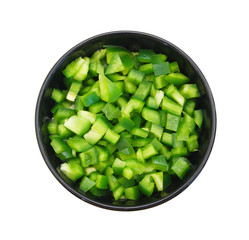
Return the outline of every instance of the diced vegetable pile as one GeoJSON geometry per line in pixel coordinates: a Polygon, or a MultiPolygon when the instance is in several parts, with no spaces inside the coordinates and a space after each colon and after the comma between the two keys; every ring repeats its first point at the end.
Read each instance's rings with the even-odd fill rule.
{"type": "Polygon", "coordinates": [[[176,178],[183,179],[192,165],[188,158],[189,154],[199,149],[198,139],[203,120],[203,111],[195,108],[197,99],[200,95],[197,85],[186,76],[181,73],[177,62],[168,62],[166,54],[156,53],[150,49],[141,49],[137,52],[131,52],[120,46],[104,46],[104,48],[96,51],[91,57],[79,57],[67,65],[63,71],[64,77],[65,89],[53,89],[51,97],[56,103],[51,110],[53,116],[47,127],[52,147],[56,155],[62,162],[58,170],[67,177],[78,184],[79,191],[89,192],[98,197],[110,195],[116,200],[123,199],[136,200],[143,196],[149,197],[155,192],[164,192],[176,178]]]}

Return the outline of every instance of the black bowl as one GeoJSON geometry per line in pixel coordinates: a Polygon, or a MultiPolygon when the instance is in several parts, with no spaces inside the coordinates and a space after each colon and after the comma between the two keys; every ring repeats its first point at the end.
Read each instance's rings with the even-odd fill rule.
{"type": "Polygon", "coordinates": [[[74,47],[61,57],[48,74],[41,88],[37,101],[35,117],[35,125],[37,138],[40,150],[45,161],[49,169],[60,183],[68,190],[76,196],[89,203],[103,208],[126,211],[131,210],[137,210],[149,208],[163,203],[175,197],[190,185],[202,170],[207,161],[212,149],[215,137],[216,127],[216,113],[214,100],[209,86],[204,76],[193,60],[182,51],[171,43],[161,38],[145,33],[130,31],[119,31],[115,32],[111,32],[98,35],[83,41],[74,47]],[[116,45],[123,46],[132,51],[137,51],[141,48],[153,49],[155,52],[167,54],[169,61],[178,61],[182,73],[186,75],[191,79],[196,82],[201,93],[201,97],[198,103],[198,108],[204,109],[204,117],[203,128],[199,140],[199,151],[191,155],[191,159],[192,167],[183,180],[175,180],[167,190],[167,195],[163,196],[159,194],[155,194],[150,198],[144,198],[137,201],[115,201],[110,197],[102,198],[98,198],[88,193],[87,194],[80,192],[74,184],[66,179],[57,171],[60,161],[56,157],[50,145],[49,137],[46,134],[46,126],[51,116],[50,110],[53,104],[54,104],[50,97],[52,88],[63,88],[63,76],[61,72],[66,66],[70,62],[79,56],[90,56],[96,50],[102,48],[103,45],[116,45]]]}

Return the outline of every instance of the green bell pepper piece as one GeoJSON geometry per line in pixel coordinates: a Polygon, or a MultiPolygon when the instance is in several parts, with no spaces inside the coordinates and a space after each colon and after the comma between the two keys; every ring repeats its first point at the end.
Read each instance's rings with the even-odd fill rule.
{"type": "Polygon", "coordinates": [[[104,116],[101,116],[97,118],[95,122],[92,126],[89,132],[84,135],[85,140],[89,143],[93,145],[95,144],[104,136],[108,129],[112,127],[112,126],[104,116]]]}
{"type": "Polygon", "coordinates": [[[153,80],[155,90],[156,89],[161,89],[167,86],[168,86],[169,83],[167,82],[165,76],[167,75],[158,75],[160,76],[155,76],[153,80]]]}
{"type": "Polygon", "coordinates": [[[123,113],[129,117],[130,117],[130,114],[134,111],[139,112],[139,114],[142,110],[144,105],[144,101],[141,100],[135,97],[132,97],[126,104],[122,110],[122,114],[123,113]]]}
{"type": "Polygon", "coordinates": [[[184,110],[188,115],[192,116],[195,109],[195,105],[196,105],[194,101],[190,99],[188,99],[184,106],[184,110]]]}
{"type": "Polygon", "coordinates": [[[88,107],[95,103],[99,101],[100,99],[96,92],[92,92],[84,94],[81,98],[83,102],[84,106],[88,107]]]}
{"type": "Polygon", "coordinates": [[[165,94],[169,97],[176,101],[176,102],[182,106],[184,106],[186,100],[185,99],[180,93],[176,87],[173,84],[171,85],[166,89],[165,94]]]}
{"type": "Polygon", "coordinates": [[[158,191],[163,191],[163,172],[159,172],[151,174],[152,177],[154,181],[158,191]]]}
{"type": "Polygon", "coordinates": [[[90,192],[94,195],[98,197],[106,196],[108,192],[107,191],[106,189],[100,189],[95,186],[93,186],[90,190],[90,192]]]}
{"type": "Polygon", "coordinates": [[[173,146],[173,135],[172,134],[167,132],[163,132],[162,138],[161,141],[165,144],[169,146],[173,146]]]}
{"type": "Polygon", "coordinates": [[[77,115],[84,118],[89,120],[92,125],[95,121],[96,119],[96,114],[89,111],[88,111],[81,110],[77,112],[77,115]]]}
{"type": "Polygon", "coordinates": [[[183,141],[177,140],[177,133],[172,133],[173,143],[173,148],[181,147],[185,147],[185,142],[183,141]]]}
{"type": "Polygon", "coordinates": [[[136,157],[139,162],[145,163],[145,161],[142,154],[142,149],[140,148],[139,147],[136,153],[136,157]]]}
{"type": "Polygon", "coordinates": [[[124,80],[124,88],[126,89],[124,89],[126,93],[134,94],[136,92],[137,88],[137,86],[133,83],[126,80],[124,80]]]}
{"type": "Polygon", "coordinates": [[[169,160],[171,157],[171,152],[168,147],[163,145],[159,151],[160,154],[164,156],[165,156],[166,160],[169,160]]]}
{"type": "Polygon", "coordinates": [[[51,142],[50,144],[53,148],[55,152],[55,153],[59,154],[67,150],[68,149],[68,145],[60,138],[59,137],[55,137],[51,142]]]}
{"type": "Polygon", "coordinates": [[[174,147],[171,151],[172,157],[181,157],[188,156],[188,151],[187,147],[176,147],[175,149],[174,147]]]}
{"type": "Polygon", "coordinates": [[[177,131],[180,120],[180,117],[172,114],[170,113],[168,113],[167,116],[166,129],[173,131],[177,132],[175,131],[177,131]]]}
{"type": "Polygon", "coordinates": [[[158,107],[156,103],[156,101],[154,97],[149,96],[147,99],[146,103],[146,107],[153,109],[158,109],[158,107]]]}
{"type": "Polygon", "coordinates": [[[143,138],[147,138],[149,134],[149,132],[140,128],[133,128],[131,132],[132,135],[137,136],[143,138]]]}
{"type": "Polygon", "coordinates": [[[120,199],[123,194],[125,189],[124,188],[123,186],[119,186],[116,190],[113,191],[113,195],[115,199],[116,200],[120,199]]]}
{"type": "Polygon", "coordinates": [[[125,178],[129,180],[132,179],[133,175],[133,170],[132,172],[131,168],[127,167],[125,167],[122,172],[122,174],[125,178]]]}
{"type": "Polygon", "coordinates": [[[126,130],[130,132],[134,128],[135,124],[130,118],[126,117],[122,117],[119,122],[120,126],[121,126],[126,129],[126,130]]]}
{"type": "Polygon", "coordinates": [[[125,71],[132,68],[134,65],[133,59],[129,53],[124,53],[125,52],[121,53],[114,53],[110,60],[110,62],[105,71],[105,74],[111,74],[119,72],[125,71]]]}
{"type": "Polygon", "coordinates": [[[195,110],[193,113],[194,120],[198,127],[201,128],[203,121],[203,112],[200,108],[199,110],[195,110]]]}
{"type": "Polygon", "coordinates": [[[123,171],[124,167],[125,169],[126,164],[125,162],[117,158],[116,158],[113,163],[112,167],[115,174],[117,175],[121,175],[123,171]]]}
{"type": "Polygon", "coordinates": [[[64,161],[68,161],[70,159],[77,156],[73,155],[72,150],[72,148],[71,150],[69,146],[66,150],[61,153],[55,155],[64,162],[64,161]]]}
{"type": "Polygon", "coordinates": [[[61,72],[68,78],[73,77],[79,70],[82,65],[84,61],[85,60],[81,57],[78,58],[67,65],[65,69],[61,72]]]}
{"type": "Polygon", "coordinates": [[[75,100],[75,104],[73,105],[76,107],[74,107],[76,111],[83,110],[84,106],[81,96],[78,95],[75,100]]]}
{"type": "Polygon", "coordinates": [[[159,151],[163,145],[161,142],[159,142],[155,137],[151,142],[151,143],[154,147],[156,151],[159,151]]]}
{"type": "Polygon", "coordinates": [[[131,144],[128,139],[125,132],[124,132],[120,134],[120,138],[116,145],[118,150],[123,153],[127,155],[131,155],[136,153],[135,152],[132,145],[131,144]]]}
{"type": "Polygon", "coordinates": [[[157,155],[158,153],[158,152],[155,148],[155,146],[150,143],[150,144],[147,145],[142,148],[142,154],[144,159],[147,159],[152,157],[153,156],[157,155]]]}
{"type": "Polygon", "coordinates": [[[137,200],[140,196],[140,194],[138,186],[134,186],[129,188],[125,188],[125,190],[124,190],[126,198],[132,200],[137,200]]]}
{"type": "Polygon", "coordinates": [[[153,71],[155,76],[164,75],[168,74],[172,71],[170,71],[170,67],[169,62],[162,62],[164,63],[153,64],[153,71]]]}
{"type": "Polygon", "coordinates": [[[102,161],[107,161],[109,158],[109,153],[106,149],[102,148],[104,147],[96,146],[97,152],[98,150],[99,161],[104,162],[102,161]]]}
{"type": "Polygon", "coordinates": [[[158,125],[160,125],[160,116],[159,112],[149,108],[145,107],[144,107],[142,111],[142,116],[145,120],[149,121],[158,125]]]}
{"type": "Polygon", "coordinates": [[[181,105],[172,100],[165,96],[163,97],[162,106],[162,110],[167,111],[169,113],[171,113],[178,116],[182,116],[181,115],[183,108],[181,105]]]}
{"type": "Polygon", "coordinates": [[[160,90],[157,90],[155,96],[155,100],[157,107],[158,109],[162,101],[164,96],[164,92],[160,90]]]}
{"type": "Polygon", "coordinates": [[[137,56],[137,60],[143,63],[150,63],[153,55],[155,55],[155,52],[153,50],[149,49],[140,49],[138,54],[137,56]]]}
{"type": "Polygon", "coordinates": [[[92,188],[96,183],[86,176],[85,176],[80,183],[80,189],[84,191],[85,192],[86,192],[92,188]]]}
{"type": "Polygon", "coordinates": [[[193,135],[191,136],[190,136],[186,142],[187,147],[189,152],[193,152],[198,150],[199,146],[198,140],[198,136],[197,135],[193,135]]]}
{"type": "Polygon", "coordinates": [[[181,157],[180,156],[172,166],[171,169],[180,179],[184,179],[183,178],[190,168],[190,164],[191,165],[187,158],[181,157]]]}
{"type": "Polygon", "coordinates": [[[120,185],[117,178],[113,175],[109,175],[108,178],[108,184],[111,191],[114,192],[120,185]]]}
{"type": "Polygon", "coordinates": [[[82,138],[78,136],[74,136],[76,137],[70,138],[67,140],[67,144],[69,145],[71,149],[75,150],[77,152],[83,152],[88,150],[93,147],[87,142],[87,141],[82,138]]]}
{"type": "Polygon", "coordinates": [[[152,157],[152,165],[154,169],[162,171],[168,171],[169,166],[164,155],[160,155],[152,157]]]}
{"type": "Polygon", "coordinates": [[[170,65],[170,69],[172,73],[179,73],[180,71],[178,63],[175,61],[173,62],[171,62],[170,65]]]}
{"type": "Polygon", "coordinates": [[[153,69],[153,64],[151,63],[147,63],[149,64],[144,64],[139,67],[139,71],[142,72],[147,75],[152,74],[154,70],[153,69]]]}
{"type": "Polygon", "coordinates": [[[190,132],[190,133],[194,133],[195,131],[196,124],[193,118],[191,117],[186,113],[184,113],[184,120],[190,132]]]}
{"type": "Polygon", "coordinates": [[[131,179],[129,180],[122,176],[120,176],[119,178],[118,176],[118,181],[120,185],[121,185],[125,188],[128,188],[134,186],[136,184],[134,179],[131,179]]]}
{"type": "Polygon", "coordinates": [[[189,82],[191,80],[188,77],[181,73],[170,73],[165,77],[168,82],[175,85],[176,87],[181,86],[181,85],[189,82]]]}
{"type": "Polygon", "coordinates": [[[98,176],[97,174],[96,183],[96,187],[100,189],[107,189],[108,185],[108,177],[104,175],[99,174],[98,176]]]}
{"type": "Polygon", "coordinates": [[[49,122],[47,126],[48,133],[51,134],[57,134],[58,127],[58,123],[56,122],[49,122]]]}
{"type": "Polygon", "coordinates": [[[123,95],[125,91],[125,84],[123,84],[127,81],[125,80],[123,81],[118,81],[113,83],[120,89],[120,90],[123,95]]]}
{"type": "Polygon", "coordinates": [[[86,177],[87,176],[91,176],[89,175],[93,172],[96,172],[97,171],[95,167],[86,167],[85,169],[84,167],[86,177]]]}
{"type": "Polygon", "coordinates": [[[66,97],[66,94],[62,91],[58,89],[54,88],[52,92],[51,97],[55,102],[60,103],[64,101],[66,97]]]}
{"type": "Polygon", "coordinates": [[[186,121],[186,118],[185,117],[180,121],[176,135],[176,139],[179,141],[187,141],[189,137],[190,133],[190,131],[186,121]]]}
{"type": "Polygon", "coordinates": [[[138,174],[140,175],[144,172],[145,168],[144,164],[140,162],[135,159],[127,159],[123,161],[127,164],[125,165],[130,168],[134,174],[134,175],[138,174]]]}
{"type": "Polygon", "coordinates": [[[160,126],[153,123],[152,122],[151,130],[151,134],[152,132],[155,136],[156,137],[160,140],[162,136],[163,132],[163,127],[160,126]]]}
{"type": "Polygon", "coordinates": [[[94,147],[90,149],[79,154],[79,155],[81,162],[81,163],[83,167],[88,167],[89,165],[93,165],[99,162],[99,158],[97,149],[94,147]]]}
{"type": "Polygon", "coordinates": [[[132,146],[135,147],[142,147],[152,142],[153,138],[144,138],[136,137],[138,138],[133,138],[132,141],[132,146]]]}
{"type": "Polygon", "coordinates": [[[157,64],[165,62],[167,60],[167,56],[163,54],[156,54],[151,56],[151,60],[152,64],[157,64]]]}
{"type": "Polygon", "coordinates": [[[105,161],[101,161],[103,162],[99,161],[96,165],[95,163],[94,166],[96,169],[98,171],[103,174],[105,172],[107,168],[112,166],[113,162],[112,157],[110,157],[109,160],[105,161]]]}
{"type": "Polygon", "coordinates": [[[148,197],[150,197],[154,191],[154,187],[155,185],[153,181],[151,181],[151,175],[150,174],[146,175],[139,183],[138,186],[141,192],[148,197]]]}
{"type": "Polygon", "coordinates": [[[143,80],[145,75],[144,73],[134,69],[131,69],[126,79],[128,81],[133,83],[134,84],[139,85],[143,80]]]}
{"type": "Polygon", "coordinates": [[[76,159],[71,159],[66,163],[61,164],[60,167],[60,171],[66,175],[67,177],[73,181],[75,181],[84,175],[84,169],[82,167],[78,158],[74,158],[76,159]]]}
{"type": "Polygon", "coordinates": [[[110,103],[106,103],[106,104],[103,108],[102,110],[108,120],[113,120],[115,118],[120,118],[121,116],[121,112],[114,104],[110,103]]]}
{"type": "Polygon", "coordinates": [[[87,132],[90,129],[91,125],[90,121],[88,119],[75,115],[73,116],[71,116],[64,124],[64,126],[76,134],[80,136],[81,136],[87,132]]]}
{"type": "Polygon", "coordinates": [[[106,102],[115,102],[119,97],[122,94],[120,89],[110,80],[102,73],[99,74],[100,91],[101,99],[106,102]]]}
{"type": "Polygon", "coordinates": [[[90,60],[88,57],[84,57],[83,59],[83,63],[80,67],[76,74],[73,75],[73,78],[78,81],[82,82],[87,76],[89,70],[90,60]]]}
{"type": "Polygon", "coordinates": [[[106,55],[107,51],[106,49],[100,49],[96,51],[92,54],[91,59],[92,60],[99,60],[103,59],[106,55]]]}
{"type": "Polygon", "coordinates": [[[108,73],[107,78],[114,82],[119,81],[126,79],[126,76],[122,75],[118,73],[112,73],[114,74],[109,74],[108,73]]]}
{"type": "Polygon", "coordinates": [[[126,48],[118,46],[107,45],[103,46],[106,47],[107,52],[106,53],[106,59],[108,64],[110,64],[112,58],[114,54],[121,54],[126,53],[124,54],[128,54],[132,55],[131,54],[126,48]]]}
{"type": "Polygon", "coordinates": [[[110,129],[109,128],[104,136],[105,137],[103,138],[112,144],[116,144],[118,141],[120,137],[120,135],[110,129]]]}
{"type": "Polygon", "coordinates": [[[68,108],[58,107],[56,111],[54,112],[53,117],[54,120],[61,123],[62,122],[66,119],[67,119],[72,116],[75,115],[75,111],[71,109],[68,108]]]}
{"type": "Polygon", "coordinates": [[[159,110],[160,118],[160,125],[161,127],[165,127],[166,126],[167,118],[167,112],[163,110],[161,110],[160,112],[159,110]]]}
{"type": "Polygon", "coordinates": [[[143,101],[148,95],[149,95],[152,83],[153,82],[151,82],[144,80],[139,84],[139,85],[134,95],[134,97],[143,101]]]}
{"type": "Polygon", "coordinates": [[[200,95],[198,88],[196,84],[185,84],[181,86],[179,90],[180,90],[181,95],[185,97],[187,99],[193,98],[197,98],[201,96],[200,95]]]}
{"type": "Polygon", "coordinates": [[[102,101],[98,101],[100,102],[93,103],[93,104],[89,106],[89,112],[97,114],[97,113],[101,112],[106,103],[102,101]]]}

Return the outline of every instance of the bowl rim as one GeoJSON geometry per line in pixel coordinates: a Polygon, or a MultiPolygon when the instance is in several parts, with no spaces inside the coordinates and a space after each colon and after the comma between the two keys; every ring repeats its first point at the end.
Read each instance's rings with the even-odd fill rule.
{"type": "Polygon", "coordinates": [[[56,179],[70,192],[77,197],[86,202],[98,207],[111,210],[126,211],[141,210],[146,209],[157,206],[168,201],[172,199],[178,195],[186,189],[196,178],[200,173],[204,167],[211,153],[214,143],[216,132],[217,122],[216,109],[214,99],[211,90],[207,81],[205,77],[199,68],[196,64],[186,53],[176,46],[170,42],[160,37],[148,33],[137,31],[123,30],[118,31],[114,31],[102,33],[91,37],[84,40],[79,43],[66,52],[55,64],[51,69],[47,75],[42,85],[37,99],[35,113],[35,128],[36,136],[39,148],[43,158],[47,166],[50,170],[56,179]],[[207,150],[205,154],[201,163],[190,178],[181,186],[177,190],[162,198],[150,203],[147,203],[135,206],[118,206],[105,204],[88,198],[84,196],[75,190],[66,183],[61,177],[57,171],[53,167],[49,160],[48,156],[46,154],[42,141],[41,131],[39,131],[39,120],[40,104],[45,91],[54,73],[69,55],[70,55],[75,51],[82,46],[87,44],[92,41],[101,38],[114,35],[126,35],[128,34],[133,35],[138,37],[140,36],[156,40],[161,42],[167,45],[179,54],[185,57],[185,58],[191,65],[200,77],[201,81],[203,84],[210,102],[211,116],[211,134],[210,139],[207,150]]]}

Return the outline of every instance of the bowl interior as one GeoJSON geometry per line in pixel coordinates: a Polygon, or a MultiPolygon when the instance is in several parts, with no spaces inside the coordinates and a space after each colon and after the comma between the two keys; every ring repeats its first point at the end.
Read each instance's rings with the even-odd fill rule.
{"type": "Polygon", "coordinates": [[[100,35],[84,41],[73,48],[69,51],[57,62],[48,75],[42,87],[37,101],[36,118],[36,130],[38,142],[41,152],[48,166],[57,179],[71,192],[78,197],[92,204],[107,208],[121,210],[128,210],[141,209],[153,206],[171,199],[185,189],[195,178],[199,173],[205,164],[211,151],[214,139],[216,124],[215,107],[211,92],[206,80],[194,62],[184,53],[172,44],[164,40],[157,37],[142,33],[126,32],[115,32],[100,35]],[[156,53],[162,53],[167,55],[169,61],[177,61],[183,74],[187,75],[193,82],[196,82],[201,93],[201,97],[196,108],[204,109],[204,119],[202,131],[199,140],[200,147],[198,152],[191,154],[190,159],[192,165],[190,170],[183,180],[179,181],[176,177],[173,182],[167,190],[167,195],[155,194],[150,198],[143,198],[138,201],[113,201],[110,196],[98,198],[89,193],[80,192],[77,188],[75,183],[69,181],[61,174],[57,170],[61,162],[55,155],[50,145],[50,141],[46,131],[46,127],[48,122],[52,116],[50,110],[54,103],[50,97],[52,89],[57,88],[65,89],[63,82],[63,78],[62,71],[67,64],[79,56],[90,56],[94,51],[103,47],[103,45],[116,45],[123,46],[132,51],[137,51],[141,48],[153,49],[156,53]]]}

